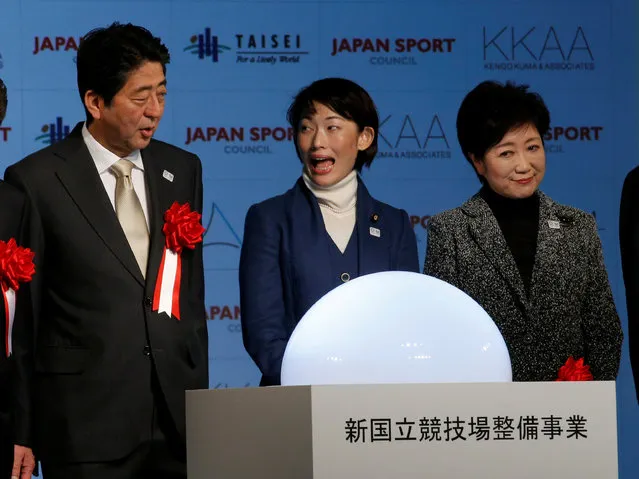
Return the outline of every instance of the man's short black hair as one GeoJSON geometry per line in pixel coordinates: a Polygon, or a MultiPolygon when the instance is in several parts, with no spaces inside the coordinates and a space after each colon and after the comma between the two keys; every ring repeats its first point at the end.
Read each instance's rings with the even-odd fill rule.
{"type": "MultiPolygon", "coordinates": [[[[142,66],[146,62],[156,62],[161,64],[166,74],[166,65],[170,60],[169,51],[159,38],[154,36],[145,28],[131,24],[121,24],[116,22],[105,28],[97,28],[92,30],[83,37],[80,43],[77,56],[77,80],[79,92],[84,105],[84,97],[87,91],[93,91],[104,99],[105,104],[109,106],[113,98],[124,86],[131,72],[142,66]]],[[[85,106],[88,124],[92,121],[92,117],[85,106]]]]}

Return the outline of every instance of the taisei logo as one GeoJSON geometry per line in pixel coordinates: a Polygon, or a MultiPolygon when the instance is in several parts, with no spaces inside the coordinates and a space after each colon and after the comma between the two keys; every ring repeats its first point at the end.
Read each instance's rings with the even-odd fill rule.
{"type": "MultiPolygon", "coordinates": [[[[267,34],[254,34],[236,33],[235,38],[235,63],[254,64],[299,63],[301,56],[308,55],[309,51],[303,51],[301,35],[285,33],[267,34]]],[[[191,45],[186,47],[183,51],[188,51],[202,59],[211,58],[212,62],[219,62],[221,53],[232,49],[228,46],[220,44],[218,36],[212,34],[211,28],[207,26],[203,34],[193,35],[190,39],[191,45]]]]}
{"type": "Polygon", "coordinates": [[[206,59],[210,58],[212,62],[219,62],[219,54],[231,49],[228,46],[219,44],[218,37],[217,35],[213,36],[210,26],[204,29],[204,33],[191,36],[190,41],[191,45],[184,48],[184,50],[198,56],[201,59],[206,59]]]}
{"type": "Polygon", "coordinates": [[[42,134],[36,137],[35,140],[44,144],[49,145],[56,143],[64,139],[69,134],[70,130],[69,125],[65,125],[62,117],[57,117],[55,123],[51,123],[43,125],[41,130],[42,134]]]}

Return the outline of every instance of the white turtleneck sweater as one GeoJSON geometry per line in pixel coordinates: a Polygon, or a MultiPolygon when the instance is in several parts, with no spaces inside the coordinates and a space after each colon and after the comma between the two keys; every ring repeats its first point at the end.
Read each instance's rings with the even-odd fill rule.
{"type": "Polygon", "coordinates": [[[343,254],[354,229],[356,218],[356,207],[358,180],[357,179],[357,171],[354,170],[340,181],[334,185],[327,187],[323,187],[313,183],[305,170],[303,173],[303,178],[306,185],[313,194],[317,198],[323,218],[326,230],[335,244],[343,254]]]}

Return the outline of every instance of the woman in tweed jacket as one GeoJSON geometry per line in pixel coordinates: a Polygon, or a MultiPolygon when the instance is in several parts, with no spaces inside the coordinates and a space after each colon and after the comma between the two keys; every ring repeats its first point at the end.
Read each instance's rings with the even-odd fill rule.
{"type": "Polygon", "coordinates": [[[540,95],[527,91],[527,87],[485,81],[467,95],[458,112],[457,129],[460,146],[482,182],[481,190],[459,207],[434,216],[429,223],[427,252],[424,273],[441,279],[464,291],[481,305],[497,324],[509,349],[514,381],[551,381],[556,379],[560,368],[570,356],[584,359],[596,380],[615,380],[618,371],[623,333],[613,300],[594,218],[581,210],[556,203],[537,189],[545,174],[545,156],[543,138],[549,127],[549,113],[540,95]]]}

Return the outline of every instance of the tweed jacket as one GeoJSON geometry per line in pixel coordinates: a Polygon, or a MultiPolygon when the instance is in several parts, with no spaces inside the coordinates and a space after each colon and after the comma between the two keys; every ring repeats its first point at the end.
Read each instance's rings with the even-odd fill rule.
{"type": "Polygon", "coordinates": [[[559,369],[571,355],[576,358],[584,357],[596,380],[614,380],[618,372],[623,334],[614,303],[603,259],[601,246],[594,217],[580,210],[556,203],[539,191],[540,203],[538,237],[530,289],[527,295],[513,256],[489,205],[477,193],[460,207],[435,215],[429,223],[427,249],[424,273],[448,282],[465,292],[481,305],[495,322],[501,332],[510,353],[514,381],[555,381],[559,369]]]}

